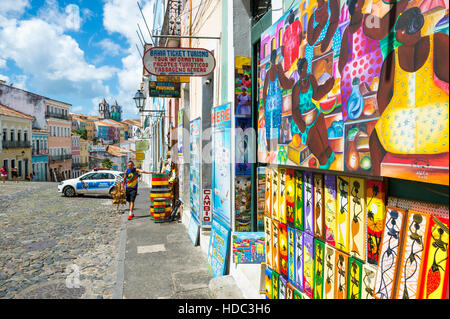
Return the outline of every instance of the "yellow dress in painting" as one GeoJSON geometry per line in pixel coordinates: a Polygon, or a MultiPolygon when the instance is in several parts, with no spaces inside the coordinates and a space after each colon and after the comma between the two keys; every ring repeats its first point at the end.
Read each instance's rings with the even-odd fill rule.
{"type": "Polygon", "coordinates": [[[439,154],[449,152],[448,142],[449,138],[449,97],[447,93],[436,85],[433,79],[433,36],[430,36],[430,50],[428,58],[422,67],[414,73],[405,71],[399,66],[398,50],[395,50],[395,77],[393,97],[375,127],[381,143],[386,151],[397,154],[439,154]]]}

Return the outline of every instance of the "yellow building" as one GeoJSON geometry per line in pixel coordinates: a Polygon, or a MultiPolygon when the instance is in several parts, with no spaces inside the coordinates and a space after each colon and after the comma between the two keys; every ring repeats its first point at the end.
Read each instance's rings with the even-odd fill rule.
{"type": "Polygon", "coordinates": [[[0,149],[0,165],[8,170],[8,180],[12,179],[11,173],[13,168],[16,168],[18,173],[18,180],[23,180],[31,173],[32,157],[31,147],[32,129],[32,124],[34,117],[29,116],[0,104],[0,126],[1,130],[0,149]]]}
{"type": "Polygon", "coordinates": [[[80,170],[81,174],[83,174],[88,171],[89,171],[89,144],[88,140],[80,139],[80,157],[81,165],[80,170]]]}

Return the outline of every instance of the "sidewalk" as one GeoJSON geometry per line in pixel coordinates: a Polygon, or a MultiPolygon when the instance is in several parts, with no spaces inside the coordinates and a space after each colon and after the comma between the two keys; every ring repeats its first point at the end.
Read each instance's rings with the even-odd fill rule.
{"type": "Polygon", "coordinates": [[[188,236],[186,228],[182,223],[156,223],[150,218],[149,209],[149,198],[150,188],[140,186],[139,189],[134,212],[135,216],[131,221],[127,220],[128,211],[123,214],[123,225],[116,287],[113,298],[136,299],[198,299],[221,298],[237,298],[241,296],[237,288],[228,276],[212,279],[209,273],[207,259],[200,247],[195,247],[188,236]]]}

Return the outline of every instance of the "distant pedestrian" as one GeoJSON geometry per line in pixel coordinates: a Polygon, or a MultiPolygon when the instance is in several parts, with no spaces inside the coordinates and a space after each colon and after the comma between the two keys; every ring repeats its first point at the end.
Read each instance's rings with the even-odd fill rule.
{"type": "Polygon", "coordinates": [[[18,183],[18,173],[17,168],[14,167],[13,169],[12,167],[11,174],[13,181],[16,181],[14,182],[18,183]]]}
{"type": "Polygon", "coordinates": [[[8,173],[6,168],[4,167],[3,166],[0,170],[0,174],[2,181],[3,184],[7,183],[6,182],[7,176],[8,173]]]}
{"type": "Polygon", "coordinates": [[[152,174],[152,172],[147,171],[140,169],[135,168],[133,161],[130,160],[127,165],[128,167],[124,174],[123,184],[126,189],[126,201],[129,202],[129,213],[128,220],[131,220],[134,216],[133,212],[134,208],[134,203],[137,195],[138,185],[138,180],[139,174],[152,174]]]}

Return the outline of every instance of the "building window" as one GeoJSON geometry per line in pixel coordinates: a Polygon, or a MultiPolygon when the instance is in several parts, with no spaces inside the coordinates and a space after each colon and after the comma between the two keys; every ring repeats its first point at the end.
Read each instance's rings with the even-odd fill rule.
{"type": "Polygon", "coordinates": [[[8,161],[9,160],[5,159],[3,161],[3,167],[6,169],[8,169],[8,161]]]}
{"type": "Polygon", "coordinates": [[[11,159],[11,168],[15,168],[15,159],[11,159]]]}
{"type": "Polygon", "coordinates": [[[19,128],[17,135],[17,141],[21,142],[19,141],[21,141],[21,133],[22,133],[20,129],[19,128]]]}
{"type": "Polygon", "coordinates": [[[3,129],[2,140],[5,141],[7,140],[7,129],[3,129]]]}
{"type": "Polygon", "coordinates": [[[14,141],[15,139],[14,135],[14,131],[13,128],[10,132],[10,141],[14,141]]]}
{"type": "Polygon", "coordinates": [[[24,141],[28,141],[28,132],[26,129],[24,132],[24,141]]]}

